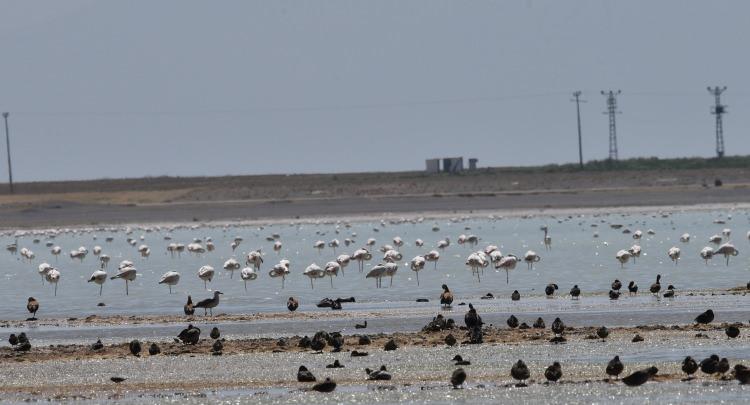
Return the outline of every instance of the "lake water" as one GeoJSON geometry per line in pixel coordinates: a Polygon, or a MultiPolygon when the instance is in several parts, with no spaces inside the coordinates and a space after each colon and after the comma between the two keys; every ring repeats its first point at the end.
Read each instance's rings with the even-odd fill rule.
{"type": "Polygon", "coordinates": [[[615,277],[623,281],[635,280],[643,293],[660,273],[663,290],[670,283],[679,291],[698,289],[725,289],[746,284],[750,278],[746,233],[750,226],[747,212],[724,210],[564,216],[444,218],[398,223],[375,221],[329,223],[273,224],[246,226],[223,225],[182,227],[131,226],[129,235],[123,226],[107,229],[85,229],[59,233],[52,239],[49,234],[27,233],[16,237],[9,231],[0,241],[4,246],[17,240],[18,248],[26,247],[34,251],[36,257],[30,262],[8,252],[0,252],[0,293],[5,300],[4,319],[24,319],[29,316],[25,308],[26,298],[34,295],[41,303],[39,318],[81,317],[92,314],[181,314],[188,293],[198,300],[211,296],[196,273],[202,265],[212,265],[217,274],[207,288],[224,292],[218,312],[235,313],[282,311],[289,296],[299,297],[302,311],[317,310],[314,305],[323,297],[356,297],[358,303],[344,308],[371,309],[414,307],[416,298],[425,297],[435,301],[444,282],[456,293],[456,301],[473,300],[488,292],[505,299],[516,289],[525,297],[541,296],[547,283],[558,283],[561,297],[576,283],[585,294],[606,293],[615,277]],[[491,266],[485,268],[480,283],[465,264],[468,254],[489,244],[497,245],[503,253],[521,256],[529,249],[535,250],[542,258],[531,270],[522,261],[510,274],[510,281],[506,285],[506,273],[491,266]],[[303,271],[311,262],[323,266],[341,253],[350,253],[364,245],[368,237],[378,240],[371,250],[374,257],[360,273],[354,261],[331,284],[328,277],[316,280],[313,289],[303,271]],[[98,285],[86,281],[100,263],[91,250],[98,244],[112,259],[106,271],[113,276],[121,260],[133,260],[138,271],[137,281],[131,283],[126,297],[124,280],[107,280],[100,298],[98,285]],[[388,278],[383,279],[383,288],[375,288],[375,281],[364,277],[370,267],[381,262],[382,254],[377,248],[392,241],[398,235],[406,242],[399,250],[404,257],[390,287],[388,278]],[[221,266],[231,256],[244,264],[245,252],[262,249],[264,261],[257,280],[247,282],[247,292],[238,270],[232,278],[221,266]],[[707,264],[698,255],[703,246],[719,246],[708,242],[710,236],[721,233],[726,227],[732,230],[730,239],[741,252],[726,265],[723,256],[717,256],[707,264]],[[419,285],[408,265],[410,258],[437,248],[437,242],[448,237],[452,244],[443,250],[436,269],[430,262],[419,275],[419,285]],[[217,249],[200,255],[189,254],[170,255],[165,248],[172,242],[187,244],[198,238],[205,240],[211,237],[217,249]],[[55,266],[62,274],[55,297],[53,285],[43,283],[36,268],[43,261],[55,266]],[[282,258],[291,260],[291,271],[282,290],[280,279],[271,278],[267,271],[282,258]],[[621,267],[614,257],[618,250],[630,248],[635,243],[642,247],[642,257],[621,267]],[[182,276],[170,295],[167,286],[157,284],[162,274],[172,269],[182,276]],[[312,246],[318,239],[327,242],[335,238],[342,243],[335,253],[328,245],[320,252],[312,246]],[[460,234],[473,234],[481,238],[477,246],[456,243],[460,234]],[[83,261],[69,258],[68,252],[81,246],[90,251],[83,261]],[[544,250],[542,225],[548,226],[552,240],[552,250],[544,250]],[[284,248],[277,254],[266,237],[277,233],[284,248]],[[681,248],[681,258],[676,265],[666,255],[672,245],[681,248]],[[63,253],[56,259],[45,244],[48,240],[61,247],[63,253]],[[143,259],[136,250],[141,243],[151,248],[151,256],[143,259]],[[641,241],[624,232],[625,228],[644,232],[641,241]],[[229,245],[236,236],[244,238],[234,253],[229,245]],[[689,243],[680,242],[679,236],[688,232],[692,237],[689,243]],[[356,240],[350,247],[343,246],[345,237],[356,240]],[[137,239],[136,247],[126,243],[128,237],[137,239]],[[414,246],[417,238],[424,240],[424,247],[414,246]],[[613,229],[609,224],[622,224],[622,229],[613,229]]]}

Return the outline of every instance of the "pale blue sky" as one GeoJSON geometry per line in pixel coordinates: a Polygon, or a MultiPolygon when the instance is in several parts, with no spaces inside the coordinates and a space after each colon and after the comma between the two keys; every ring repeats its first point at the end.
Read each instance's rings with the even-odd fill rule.
{"type": "MultiPolygon", "coordinates": [[[[607,121],[601,89],[622,89],[618,133],[621,158],[637,156],[714,156],[714,137],[707,85],[728,85],[724,100],[730,107],[724,123],[727,154],[750,154],[747,130],[750,123],[750,58],[746,41],[750,40],[750,1],[438,1],[144,1],[0,1],[0,111],[10,111],[14,172],[17,181],[161,175],[196,175],[421,170],[427,157],[452,156],[478,157],[481,167],[577,162],[575,110],[569,93],[580,88],[588,102],[582,105],[585,159],[607,157],[607,121]]],[[[0,164],[0,180],[8,170],[0,164]]]]}

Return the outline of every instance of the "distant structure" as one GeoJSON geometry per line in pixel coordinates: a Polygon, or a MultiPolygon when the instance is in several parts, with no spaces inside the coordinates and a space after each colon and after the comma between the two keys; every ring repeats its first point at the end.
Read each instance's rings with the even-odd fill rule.
{"type": "Polygon", "coordinates": [[[722,115],[726,113],[726,105],[721,104],[720,96],[727,88],[726,86],[722,87],[716,86],[712,89],[710,86],[706,89],[715,97],[715,105],[711,109],[711,114],[716,115],[716,148],[717,158],[722,158],[724,155],[724,149],[723,130],[722,115]]]}
{"type": "MultiPolygon", "coordinates": [[[[458,173],[464,171],[463,157],[450,157],[448,158],[434,158],[425,160],[426,168],[426,173],[437,173],[441,172],[450,173],[458,173]]],[[[469,170],[476,170],[478,159],[474,158],[469,158],[469,170]]]]}
{"type": "Polygon", "coordinates": [[[609,159],[616,161],[618,160],[618,154],[616,134],[616,123],[615,118],[616,114],[621,113],[617,109],[617,95],[621,94],[621,90],[614,91],[610,90],[608,91],[601,91],[601,94],[607,96],[607,111],[604,113],[609,115],[609,159]]]}
{"type": "Polygon", "coordinates": [[[452,158],[442,158],[443,164],[443,172],[453,173],[457,173],[463,171],[463,157],[456,157],[452,158]]]}
{"type": "Polygon", "coordinates": [[[584,166],[583,164],[582,145],[582,132],[580,110],[580,102],[586,102],[585,100],[581,100],[580,97],[582,93],[581,91],[576,91],[573,93],[574,99],[570,100],[576,102],[577,120],[578,135],[579,157],[579,165],[582,170],[584,166]]]}

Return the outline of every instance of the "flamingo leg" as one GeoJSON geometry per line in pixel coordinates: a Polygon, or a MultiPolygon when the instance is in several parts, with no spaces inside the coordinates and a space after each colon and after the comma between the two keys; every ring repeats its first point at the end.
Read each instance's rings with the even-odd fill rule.
{"type": "Polygon", "coordinates": [[[204,280],[204,289],[208,290],[207,289],[207,282],[208,281],[204,280]]]}
{"type": "Polygon", "coordinates": [[[247,284],[245,280],[244,282],[244,286],[246,293],[247,291],[247,284]]]}
{"type": "Polygon", "coordinates": [[[169,293],[172,294],[171,284],[170,286],[169,284],[169,293]]]}
{"type": "Polygon", "coordinates": [[[419,272],[416,272],[416,277],[418,285],[419,287],[419,278],[418,276],[419,272]]]}
{"type": "Polygon", "coordinates": [[[101,297],[102,293],[103,285],[104,284],[100,285],[100,292],[99,294],[101,297]]]}
{"type": "Polygon", "coordinates": [[[507,268],[506,271],[506,284],[509,284],[509,272],[507,268]]]}
{"type": "Polygon", "coordinates": [[[328,277],[330,278],[331,287],[333,288],[332,277],[333,276],[328,277]]]}
{"type": "Polygon", "coordinates": [[[129,284],[128,280],[124,281],[126,282],[126,295],[129,295],[128,286],[128,282],[129,284]]]}
{"type": "Polygon", "coordinates": [[[313,281],[311,277],[310,279],[311,285],[311,289],[314,289],[313,281]]]}
{"type": "Polygon", "coordinates": [[[57,288],[57,283],[55,283],[54,295],[56,296],[57,288]]]}

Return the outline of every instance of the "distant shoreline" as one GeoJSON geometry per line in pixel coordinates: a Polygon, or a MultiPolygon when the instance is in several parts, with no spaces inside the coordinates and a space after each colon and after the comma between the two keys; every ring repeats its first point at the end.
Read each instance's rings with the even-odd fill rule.
{"type": "Polygon", "coordinates": [[[519,215],[591,213],[615,210],[622,211],[735,209],[750,207],[750,187],[740,186],[718,188],[684,187],[667,187],[573,190],[532,190],[521,192],[440,195],[410,195],[390,196],[245,200],[192,202],[188,201],[116,204],[79,201],[46,201],[0,205],[0,229],[29,229],[64,226],[97,226],[127,224],[245,222],[256,223],[325,220],[365,220],[374,218],[475,216],[498,215],[506,216],[519,215]]]}

